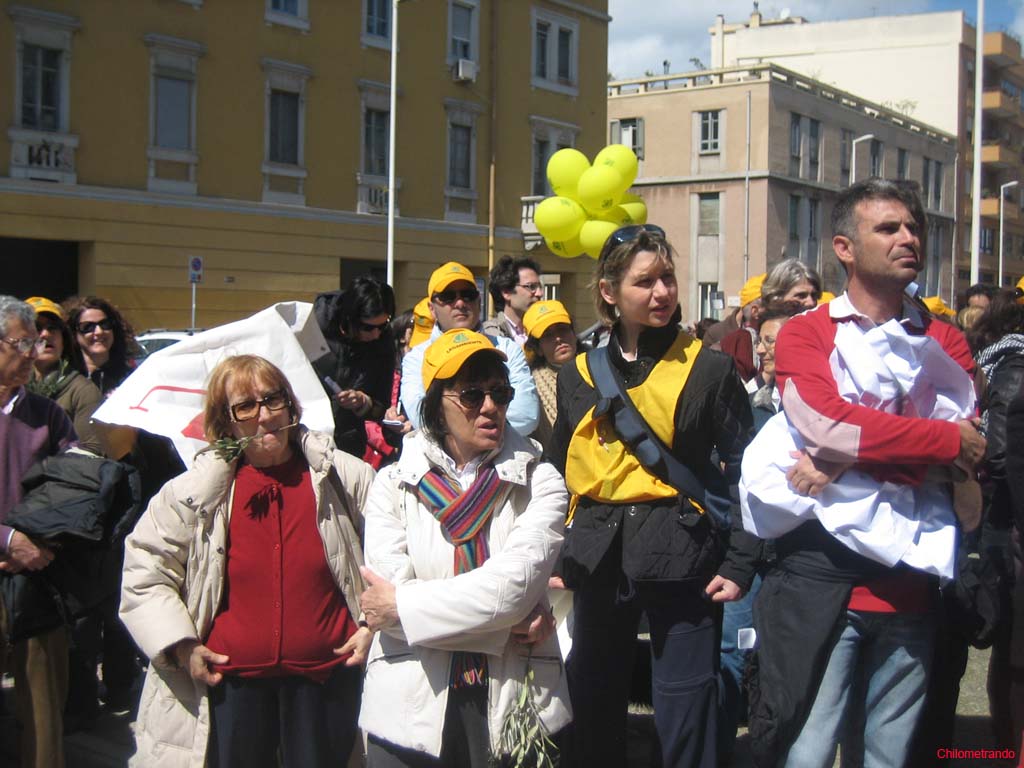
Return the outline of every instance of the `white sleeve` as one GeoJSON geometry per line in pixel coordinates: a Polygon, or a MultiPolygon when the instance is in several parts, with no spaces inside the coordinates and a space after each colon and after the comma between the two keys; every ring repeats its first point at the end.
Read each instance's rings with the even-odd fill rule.
{"type": "Polygon", "coordinates": [[[509,406],[506,417],[508,424],[522,436],[527,437],[535,431],[539,420],[539,411],[540,405],[534,380],[527,363],[523,351],[515,341],[501,337],[496,337],[496,346],[508,356],[507,366],[511,385],[516,392],[509,406]]]}

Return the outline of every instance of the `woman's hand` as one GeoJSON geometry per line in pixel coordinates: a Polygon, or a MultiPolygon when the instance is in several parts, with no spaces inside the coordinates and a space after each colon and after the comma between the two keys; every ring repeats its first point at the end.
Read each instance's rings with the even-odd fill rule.
{"type": "Polygon", "coordinates": [[[535,645],[544,641],[555,631],[556,625],[552,612],[549,608],[538,605],[531,611],[529,615],[520,622],[512,627],[511,632],[516,642],[522,645],[535,645]]]}
{"type": "Polygon", "coordinates": [[[548,589],[555,590],[565,590],[566,588],[564,581],[562,577],[553,575],[549,578],[548,585],[548,589]]]}
{"type": "Polygon", "coordinates": [[[361,566],[360,571],[368,586],[361,596],[360,603],[370,630],[379,631],[398,623],[398,618],[395,587],[392,583],[376,574],[369,567],[361,566]]]}
{"type": "Polygon", "coordinates": [[[413,430],[413,426],[397,407],[392,406],[387,409],[383,418],[384,421],[401,422],[400,424],[386,424],[381,425],[385,428],[403,435],[413,430]]]}
{"type": "Polygon", "coordinates": [[[204,683],[209,686],[216,686],[224,678],[222,673],[214,671],[210,668],[210,664],[226,664],[229,660],[228,656],[214,652],[194,639],[185,639],[174,645],[167,653],[177,660],[179,666],[187,670],[193,679],[204,683]]]}
{"type": "Polygon", "coordinates": [[[363,412],[368,411],[372,404],[372,399],[362,391],[351,389],[341,391],[334,396],[341,407],[354,412],[363,412]]]}
{"type": "Polygon", "coordinates": [[[712,602],[731,602],[741,599],[746,592],[734,582],[717,574],[706,587],[705,592],[712,602]]]}
{"type": "Polygon", "coordinates": [[[335,654],[340,656],[351,653],[350,658],[345,661],[344,665],[349,667],[365,665],[372,640],[373,633],[368,627],[360,626],[344,645],[339,648],[332,650],[335,654]]]}

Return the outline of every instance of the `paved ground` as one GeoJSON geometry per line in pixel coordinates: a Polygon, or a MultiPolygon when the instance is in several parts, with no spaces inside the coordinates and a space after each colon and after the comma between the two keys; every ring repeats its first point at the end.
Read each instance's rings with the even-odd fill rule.
{"type": "MultiPolygon", "coordinates": [[[[67,768],[122,768],[133,750],[131,714],[103,712],[92,730],[69,735],[66,739],[67,768]]],[[[968,669],[963,681],[955,733],[950,740],[951,745],[964,748],[975,747],[992,747],[993,741],[989,728],[985,678],[988,661],[988,652],[972,651],[968,669]]],[[[653,729],[653,717],[648,713],[640,713],[630,717],[631,741],[629,768],[650,768],[658,765],[653,729]]],[[[0,766],[16,766],[13,717],[0,715],[0,766]]],[[[748,768],[752,766],[746,733],[740,732],[733,768],[748,768]]],[[[982,762],[953,760],[940,763],[951,768],[976,768],[982,762]]],[[[4,690],[7,712],[13,711],[13,693],[6,680],[4,690]]]]}

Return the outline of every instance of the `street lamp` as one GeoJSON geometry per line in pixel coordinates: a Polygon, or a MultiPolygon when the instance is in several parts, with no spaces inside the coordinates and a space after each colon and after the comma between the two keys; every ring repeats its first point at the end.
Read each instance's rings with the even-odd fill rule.
{"type": "Polygon", "coordinates": [[[865,134],[853,140],[851,147],[850,185],[852,185],[855,180],[856,170],[856,148],[858,143],[863,141],[875,139],[874,134],[865,134]]]}
{"type": "Polygon", "coordinates": [[[391,27],[391,41],[389,121],[388,156],[388,200],[386,253],[387,283],[394,288],[394,242],[395,212],[396,134],[398,39],[399,0],[392,0],[391,27]]]}
{"type": "Polygon", "coordinates": [[[1000,186],[999,213],[999,249],[998,276],[997,285],[1000,290],[1003,285],[1004,251],[1004,210],[1005,194],[1008,189],[1018,186],[1019,181],[1015,180],[1010,182],[1005,183],[1000,186]]]}

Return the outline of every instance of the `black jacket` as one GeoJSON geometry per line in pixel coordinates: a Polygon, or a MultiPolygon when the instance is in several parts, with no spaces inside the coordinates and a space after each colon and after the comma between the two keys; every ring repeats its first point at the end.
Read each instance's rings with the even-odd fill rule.
{"type": "MultiPolygon", "coordinates": [[[[719,555],[708,561],[715,529],[708,525],[709,515],[694,517],[687,503],[667,502],[644,504],[601,504],[581,498],[563,553],[566,578],[577,583],[593,574],[606,554],[622,552],[624,573],[633,579],[704,579],[716,572],[747,589],[754,576],[758,549],[757,540],[743,531],[733,486],[738,482],[742,454],[752,435],[752,418],[747,394],[728,355],[703,348],[696,358],[676,408],[673,454],[696,474],[708,493],[730,506],[732,534],[728,554],[719,568],[719,555]],[[716,464],[715,451],[726,468],[724,477],[716,464]],[[611,546],[621,534],[622,548],[611,546]]],[[[575,364],[563,366],[558,379],[558,412],[547,456],[564,476],[568,446],[576,425],[598,401],[597,391],[583,380],[575,364]]],[[[648,329],[641,334],[636,361],[624,361],[614,332],[608,345],[610,360],[629,388],[643,382],[680,333],[675,324],[659,329],[648,329]]]]}
{"type": "Polygon", "coordinates": [[[117,582],[109,577],[112,560],[119,573],[120,544],[133,527],[141,511],[141,484],[137,470],[128,464],[78,453],[61,453],[43,460],[28,471],[22,481],[25,496],[8,514],[6,524],[55,550],[54,562],[41,571],[4,575],[0,583],[9,618],[9,641],[14,642],[58,626],[86,613],[117,591],[117,582]]]}
{"type": "Polygon", "coordinates": [[[330,399],[335,424],[334,439],[338,448],[361,459],[365,452],[367,440],[364,420],[376,421],[382,418],[391,401],[394,380],[395,356],[393,337],[390,328],[386,328],[374,342],[354,342],[341,336],[339,328],[339,305],[344,292],[335,291],[317,295],[314,304],[314,311],[319,326],[330,349],[329,353],[313,362],[313,366],[330,399]],[[342,390],[351,389],[362,391],[371,397],[373,402],[370,412],[362,416],[340,406],[334,396],[334,392],[323,378],[330,377],[342,390]]]}

